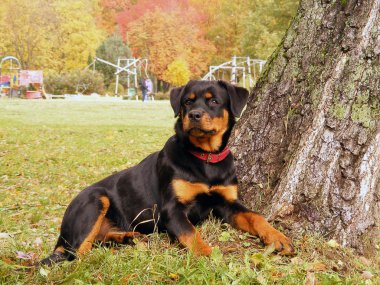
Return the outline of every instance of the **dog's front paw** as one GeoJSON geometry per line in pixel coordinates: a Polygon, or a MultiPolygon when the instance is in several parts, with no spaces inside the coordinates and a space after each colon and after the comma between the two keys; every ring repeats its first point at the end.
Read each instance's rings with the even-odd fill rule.
{"type": "Polygon", "coordinates": [[[282,255],[293,255],[295,254],[295,250],[293,245],[291,239],[287,237],[279,231],[275,229],[270,229],[272,230],[267,231],[261,238],[265,245],[269,245],[274,244],[276,251],[280,253],[282,255]]]}
{"type": "Polygon", "coordinates": [[[210,256],[212,252],[212,246],[211,248],[208,244],[204,243],[205,244],[198,244],[198,246],[192,249],[195,255],[200,256],[210,256]]]}
{"type": "Polygon", "coordinates": [[[191,252],[198,256],[210,256],[212,252],[212,247],[209,246],[201,237],[199,232],[195,231],[193,233],[185,235],[182,235],[178,237],[179,241],[188,248],[189,248],[191,252]]]}

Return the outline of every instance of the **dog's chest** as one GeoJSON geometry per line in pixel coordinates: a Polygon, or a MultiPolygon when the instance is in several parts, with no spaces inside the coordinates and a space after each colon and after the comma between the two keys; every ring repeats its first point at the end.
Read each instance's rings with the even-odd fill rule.
{"type": "Polygon", "coordinates": [[[202,194],[209,195],[217,194],[222,197],[226,200],[231,202],[237,200],[237,185],[209,185],[202,183],[194,183],[181,179],[174,179],[172,182],[172,186],[175,194],[179,202],[186,204],[194,201],[197,196],[202,194]]]}

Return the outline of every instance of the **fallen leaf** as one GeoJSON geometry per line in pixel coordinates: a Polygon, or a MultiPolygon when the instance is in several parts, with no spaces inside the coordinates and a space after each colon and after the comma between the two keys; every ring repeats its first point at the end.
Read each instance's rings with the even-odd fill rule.
{"type": "Polygon", "coordinates": [[[1,232],[0,234],[0,238],[5,238],[3,239],[7,238],[11,238],[11,235],[9,233],[5,233],[1,232]]]}
{"type": "Polygon", "coordinates": [[[223,249],[225,253],[231,253],[238,252],[239,249],[236,247],[230,246],[232,247],[224,247],[223,249]]]}
{"type": "Polygon", "coordinates": [[[42,276],[47,277],[50,271],[47,270],[42,267],[41,267],[39,271],[39,272],[42,276]]]}
{"type": "Polygon", "coordinates": [[[329,246],[333,248],[335,248],[339,247],[339,245],[337,241],[333,239],[332,239],[328,241],[327,244],[329,246]]]}
{"type": "Polygon", "coordinates": [[[36,253],[30,252],[26,253],[21,251],[16,251],[16,257],[20,259],[27,260],[31,260],[36,258],[36,253]]]}
{"type": "Polygon", "coordinates": [[[371,261],[364,257],[365,256],[361,256],[360,255],[359,260],[363,265],[369,266],[371,265],[371,261]]]}
{"type": "Polygon", "coordinates": [[[316,262],[318,263],[314,263],[312,269],[315,271],[325,271],[327,270],[327,266],[324,264],[320,262],[316,262]]]}
{"type": "Polygon", "coordinates": [[[245,235],[239,235],[239,238],[240,240],[244,240],[248,237],[245,235]]]}
{"type": "Polygon", "coordinates": [[[129,274],[124,276],[124,277],[121,278],[120,283],[124,285],[127,284],[129,284],[130,281],[134,279],[138,276],[136,273],[132,273],[134,274],[129,274]]]}
{"type": "Polygon", "coordinates": [[[38,237],[34,240],[33,244],[38,247],[42,245],[43,242],[41,238],[39,237],[38,237]]]}
{"type": "Polygon", "coordinates": [[[271,274],[273,278],[271,279],[275,280],[279,280],[282,279],[283,275],[283,273],[278,271],[275,271],[271,273],[271,274]]]}
{"type": "Polygon", "coordinates": [[[265,248],[265,250],[263,254],[265,256],[267,256],[271,254],[276,250],[275,245],[273,242],[272,244],[271,244],[265,248]]]}
{"type": "Polygon", "coordinates": [[[317,280],[315,276],[315,273],[311,272],[308,272],[306,276],[306,278],[304,284],[305,285],[315,285],[317,284],[317,280]]]}
{"type": "Polygon", "coordinates": [[[263,254],[259,253],[256,253],[252,255],[250,259],[251,259],[255,266],[256,267],[260,265],[264,262],[265,259],[263,254]]]}
{"type": "Polygon", "coordinates": [[[178,275],[174,273],[170,273],[169,276],[169,277],[171,280],[175,280],[175,281],[179,280],[179,275],[178,275]]]}
{"type": "Polygon", "coordinates": [[[366,279],[370,279],[374,276],[373,275],[371,272],[367,271],[363,271],[363,273],[361,275],[362,278],[368,280],[366,279]]]}
{"type": "Polygon", "coordinates": [[[13,263],[12,260],[6,257],[1,257],[1,261],[5,262],[3,263],[12,264],[13,263]]]}
{"type": "Polygon", "coordinates": [[[267,283],[266,279],[263,275],[259,274],[258,273],[257,280],[259,283],[264,285],[265,284],[266,285],[267,283]]]}
{"type": "Polygon", "coordinates": [[[231,234],[228,232],[222,232],[219,238],[218,237],[218,241],[225,242],[225,241],[229,241],[231,237],[231,234]]]}
{"type": "Polygon", "coordinates": [[[291,258],[291,263],[297,265],[299,265],[303,263],[304,261],[299,257],[295,257],[291,258]]]}

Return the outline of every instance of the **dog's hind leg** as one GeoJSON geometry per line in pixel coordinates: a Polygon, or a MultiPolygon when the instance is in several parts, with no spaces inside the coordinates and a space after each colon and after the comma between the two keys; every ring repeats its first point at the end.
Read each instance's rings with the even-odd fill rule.
{"type": "Polygon", "coordinates": [[[91,250],[92,246],[93,242],[94,244],[95,239],[99,232],[102,224],[104,220],[106,214],[109,208],[110,204],[109,198],[105,196],[101,196],[99,199],[101,203],[102,206],[95,222],[92,226],[92,227],[90,231],[82,242],[79,246],[77,250],[76,250],[79,255],[81,255],[91,250]]]}
{"type": "Polygon", "coordinates": [[[65,260],[66,259],[70,260],[74,259],[76,255],[82,255],[90,250],[101,228],[110,205],[110,201],[106,194],[104,189],[100,188],[88,188],[81,192],[72,202],[66,210],[62,223],[60,235],[53,254],[41,261],[40,264],[44,264],[48,265],[65,260]]]}
{"type": "Polygon", "coordinates": [[[133,244],[133,239],[143,237],[144,235],[138,232],[132,232],[114,231],[110,231],[108,232],[107,232],[102,240],[102,242],[114,242],[120,244],[133,244]]]}

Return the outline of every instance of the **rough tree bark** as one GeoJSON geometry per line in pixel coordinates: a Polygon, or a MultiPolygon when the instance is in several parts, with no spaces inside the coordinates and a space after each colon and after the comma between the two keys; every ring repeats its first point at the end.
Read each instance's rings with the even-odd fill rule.
{"type": "Polygon", "coordinates": [[[379,234],[380,184],[380,43],[380,0],[302,0],[296,16],[281,44],[269,60],[265,71],[254,89],[246,110],[236,127],[231,143],[236,159],[243,200],[255,209],[263,212],[272,220],[280,221],[295,234],[307,231],[317,232],[328,238],[335,238],[342,244],[370,254],[374,249],[375,237],[379,234]]]}

